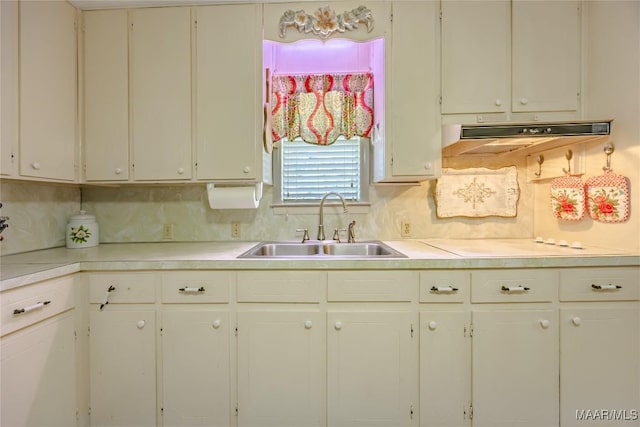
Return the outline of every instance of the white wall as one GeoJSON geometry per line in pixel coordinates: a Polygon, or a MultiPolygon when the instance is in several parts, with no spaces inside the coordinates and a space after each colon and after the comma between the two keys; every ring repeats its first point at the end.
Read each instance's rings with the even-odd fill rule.
{"type": "MultiPolygon", "coordinates": [[[[613,118],[611,141],[615,146],[611,165],[614,172],[628,177],[630,181],[631,197],[631,214],[628,222],[615,224],[597,222],[588,217],[576,223],[559,221],[552,217],[550,206],[550,184],[536,185],[535,192],[534,233],[539,236],[578,241],[636,251],[640,250],[640,153],[640,1],[587,1],[584,5],[584,14],[587,26],[586,43],[584,106],[586,118],[602,119],[613,118]]],[[[602,144],[587,146],[586,172],[582,179],[602,174],[606,159],[602,144]]]]}

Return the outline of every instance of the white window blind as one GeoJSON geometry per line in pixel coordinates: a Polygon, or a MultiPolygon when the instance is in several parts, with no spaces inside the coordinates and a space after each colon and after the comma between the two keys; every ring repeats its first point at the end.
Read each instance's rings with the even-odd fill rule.
{"type": "Polygon", "coordinates": [[[306,143],[300,140],[293,141],[281,140],[281,198],[282,202],[291,201],[318,201],[328,192],[333,191],[340,193],[346,200],[361,201],[361,142],[359,137],[348,139],[341,137],[330,145],[316,145],[306,143]]]}

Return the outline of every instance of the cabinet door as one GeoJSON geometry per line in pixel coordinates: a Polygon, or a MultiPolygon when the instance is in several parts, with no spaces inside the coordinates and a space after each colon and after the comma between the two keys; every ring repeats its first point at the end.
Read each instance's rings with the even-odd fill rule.
{"type": "Polygon", "coordinates": [[[238,427],[267,426],[325,426],[325,384],[326,372],[324,315],[317,312],[239,312],[237,316],[238,320],[238,427]]]}
{"type": "Polygon", "coordinates": [[[197,8],[196,100],[197,110],[197,178],[220,180],[255,180],[261,176],[261,142],[262,112],[261,105],[262,23],[261,6],[254,4],[241,5],[223,5],[197,8]]]}
{"type": "Polygon", "coordinates": [[[547,111],[574,111],[578,109],[580,86],[580,21],[578,1],[512,1],[512,10],[513,45],[512,54],[512,108],[514,112],[547,111]],[[544,30],[540,31],[542,22],[544,30]]]}
{"type": "Polygon", "coordinates": [[[18,92],[19,72],[18,66],[19,60],[19,30],[18,1],[0,1],[0,29],[1,33],[0,40],[0,103],[0,162],[0,175],[13,176],[16,171],[15,164],[18,151],[18,124],[19,96],[18,92]]]}
{"type": "Polygon", "coordinates": [[[191,140],[191,27],[190,8],[184,7],[174,8],[152,8],[136,9],[131,12],[131,42],[130,46],[132,127],[133,161],[134,167],[133,172],[135,180],[185,180],[191,178],[192,145],[191,140]]]}
{"type": "Polygon", "coordinates": [[[417,404],[417,341],[413,339],[412,313],[407,312],[329,312],[328,316],[327,337],[327,348],[328,426],[404,426],[411,425],[415,405],[417,404]]]}
{"type": "Polygon", "coordinates": [[[605,425],[603,418],[578,418],[582,412],[606,409],[620,411],[617,416],[622,416],[622,421],[614,425],[638,425],[637,414],[635,421],[630,410],[637,410],[640,398],[640,311],[637,306],[621,308],[610,305],[606,308],[565,308],[560,310],[561,358],[560,362],[561,388],[561,423],[562,427],[585,425],[605,425]]]}
{"type": "Polygon", "coordinates": [[[0,353],[1,357],[0,374],[2,378],[0,394],[1,398],[0,425],[5,426],[17,427],[38,426],[76,426],[75,338],[73,312],[69,312],[6,336],[0,342],[0,353]]]}
{"type": "Polygon", "coordinates": [[[142,311],[91,311],[90,316],[90,395],[92,424],[98,426],[152,426],[156,424],[156,399],[155,312],[150,310],[142,311]]]}
{"type": "Polygon", "coordinates": [[[386,98],[387,106],[391,106],[387,126],[389,134],[385,141],[392,146],[392,176],[435,176],[441,149],[437,75],[437,47],[438,33],[437,2],[414,2],[408,1],[393,3],[393,31],[391,41],[391,96],[386,98]]]}
{"type": "Polygon", "coordinates": [[[67,2],[57,1],[21,1],[20,6],[20,174],[24,176],[69,181],[74,181],[76,177],[75,167],[76,153],[76,110],[77,101],[75,8],[67,2]]]}
{"type": "Polygon", "coordinates": [[[559,414],[558,323],[556,310],[514,310],[510,311],[489,310],[485,311],[473,311],[472,376],[473,411],[473,426],[500,427],[526,426],[535,427],[557,425],[559,414]]]}
{"type": "Polygon", "coordinates": [[[441,62],[442,101],[441,110],[443,114],[494,112],[504,112],[508,109],[510,73],[510,0],[498,1],[443,1],[441,5],[442,19],[441,62]]]}
{"type": "Polygon", "coordinates": [[[162,313],[162,378],[163,426],[230,426],[231,407],[230,402],[230,371],[229,316],[228,312],[196,311],[167,311],[162,313]]]}
{"type": "Polygon", "coordinates": [[[129,176],[129,113],[128,90],[129,82],[128,59],[128,21],[126,9],[125,10],[89,11],[84,13],[84,75],[85,165],[85,178],[89,181],[116,180],[127,180],[129,176]]]}
{"type": "Polygon", "coordinates": [[[463,311],[431,311],[420,313],[420,426],[469,426],[471,422],[470,408],[471,404],[471,341],[469,330],[471,313],[463,311]]]}

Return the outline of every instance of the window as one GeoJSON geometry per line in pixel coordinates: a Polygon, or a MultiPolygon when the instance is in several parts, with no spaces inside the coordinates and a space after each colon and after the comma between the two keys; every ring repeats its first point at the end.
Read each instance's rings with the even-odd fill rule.
{"type": "Polygon", "coordinates": [[[335,191],[342,195],[345,200],[352,202],[368,202],[369,168],[368,169],[369,141],[365,138],[356,137],[349,139],[340,136],[333,144],[329,145],[308,144],[300,140],[289,141],[285,138],[277,144],[274,151],[274,203],[279,204],[293,204],[316,203],[328,192],[335,191]]]}

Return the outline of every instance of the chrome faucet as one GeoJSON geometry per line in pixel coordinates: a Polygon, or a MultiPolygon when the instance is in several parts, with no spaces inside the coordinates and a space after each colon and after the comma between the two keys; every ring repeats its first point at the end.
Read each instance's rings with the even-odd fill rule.
{"type": "Polygon", "coordinates": [[[337,196],[340,200],[342,204],[345,213],[348,212],[345,201],[342,195],[336,192],[327,192],[322,198],[320,203],[319,212],[319,223],[317,236],[317,240],[325,240],[323,212],[324,203],[327,197],[331,195],[337,196]]]}

